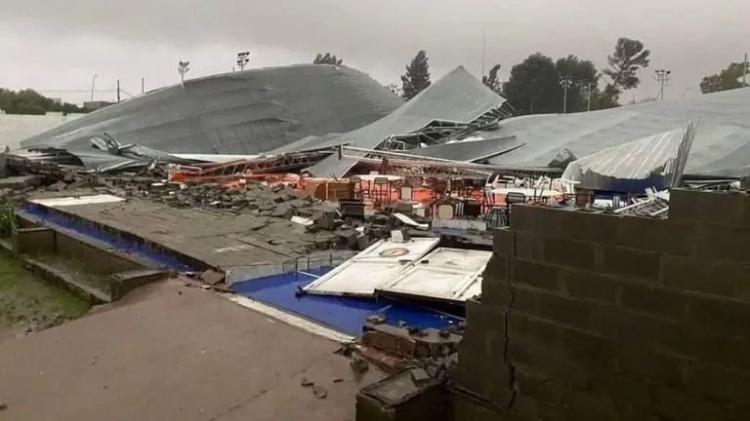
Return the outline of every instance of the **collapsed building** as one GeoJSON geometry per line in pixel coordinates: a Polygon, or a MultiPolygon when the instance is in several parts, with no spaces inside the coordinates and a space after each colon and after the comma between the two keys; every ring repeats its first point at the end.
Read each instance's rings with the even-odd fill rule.
{"type": "MultiPolygon", "coordinates": [[[[689,326],[702,316],[688,305],[695,290],[723,297],[741,287],[732,282],[709,292],[678,278],[674,262],[694,258],[727,270],[732,280],[744,276],[747,255],[719,244],[722,232],[745,251],[747,193],[676,192],[672,209],[670,191],[689,183],[729,190],[742,190],[750,161],[750,89],[742,89],[690,99],[636,105],[588,113],[514,117],[506,101],[460,66],[405,104],[359,71],[337,66],[298,66],[242,72],[195,80],[114,105],[27,140],[7,157],[11,170],[32,173],[17,215],[25,225],[15,233],[16,248],[38,260],[51,251],[74,259],[76,254],[59,248],[76,241],[113,253],[130,264],[188,274],[237,303],[330,339],[348,343],[342,353],[356,356],[397,375],[361,391],[359,420],[426,419],[451,412],[454,420],[495,419],[631,419],[659,413],[660,419],[679,420],[681,403],[692,397],[722,414],[746,403],[737,394],[693,389],[705,377],[683,375],[695,353],[686,344],[667,352],[660,346],[661,332],[648,332],[649,348],[639,354],[625,346],[633,326],[623,319],[635,315],[649,325],[664,322],[676,331],[706,339],[705,331],[689,326]],[[613,384],[624,376],[650,388],[645,401],[630,405],[613,384]],[[722,213],[730,222],[712,223],[707,198],[717,198],[731,208],[722,213]],[[547,345],[576,363],[544,356],[547,345]],[[731,256],[728,266],[721,263],[714,246],[731,256]],[[633,367],[639,356],[655,366],[633,367]],[[610,316],[617,318],[617,329],[609,331],[610,316]],[[688,197],[701,204],[693,213],[688,197]]],[[[115,277],[103,299],[118,299],[124,292],[122,273],[106,274],[115,277]]],[[[745,317],[746,303],[732,301],[732,309],[718,318],[745,317]]],[[[746,364],[732,356],[729,362],[744,370],[746,364]]],[[[699,299],[709,309],[717,303],[699,299]]]]}

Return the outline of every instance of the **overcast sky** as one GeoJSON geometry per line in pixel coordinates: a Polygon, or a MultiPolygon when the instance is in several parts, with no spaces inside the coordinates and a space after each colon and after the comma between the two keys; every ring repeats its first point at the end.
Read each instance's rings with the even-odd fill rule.
{"type": "Polygon", "coordinates": [[[144,76],[147,90],[174,83],[179,79],[175,64],[182,58],[192,62],[189,78],[230,71],[237,51],[251,50],[251,68],[309,62],[317,52],[331,51],[344,58],[345,64],[365,71],[384,84],[397,82],[405,64],[421,49],[428,51],[434,80],[460,64],[477,75],[481,72],[483,31],[487,31],[487,64],[502,63],[501,77],[506,78],[511,67],[536,50],[555,58],[572,53],[604,67],[618,37],[625,36],[641,40],[652,52],[651,68],[641,73],[642,87],[623,96],[623,101],[655,95],[657,90],[652,71],[657,68],[670,68],[674,75],[666,94],[670,98],[699,95],[698,84],[703,75],[716,72],[732,61],[739,61],[750,48],[750,0],[424,0],[0,0],[0,87],[41,89],[47,95],[77,102],[87,99],[93,74],[98,74],[96,99],[109,100],[118,77],[124,90],[135,95],[140,92],[140,78],[144,76]]]}

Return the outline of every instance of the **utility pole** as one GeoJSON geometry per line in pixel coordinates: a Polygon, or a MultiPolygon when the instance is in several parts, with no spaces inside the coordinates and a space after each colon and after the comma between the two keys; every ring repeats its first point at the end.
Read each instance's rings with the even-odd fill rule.
{"type": "Polygon", "coordinates": [[[117,86],[117,102],[118,104],[121,100],[120,89],[120,80],[118,79],[116,80],[117,86]]]}
{"type": "Polygon", "coordinates": [[[746,77],[748,73],[749,71],[750,73],[750,63],[748,63],[748,53],[745,53],[744,58],[744,62],[742,78],[742,82],[743,86],[747,86],[747,81],[746,77]]]}
{"type": "Polygon", "coordinates": [[[93,101],[94,99],[95,83],[96,79],[98,76],[98,74],[94,74],[92,77],[92,83],[91,92],[90,101],[93,101]]]}
{"type": "Polygon", "coordinates": [[[249,62],[250,51],[245,51],[245,52],[241,52],[237,53],[237,58],[236,62],[238,66],[240,71],[243,71],[245,67],[249,62]]]}
{"type": "Polygon", "coordinates": [[[181,84],[185,85],[184,84],[184,77],[186,73],[190,70],[190,62],[188,61],[179,61],[178,67],[178,71],[181,77],[181,84]]]}
{"type": "Polygon", "coordinates": [[[658,96],[660,100],[664,101],[664,89],[665,85],[670,79],[671,74],[671,70],[659,69],[655,71],[656,76],[656,80],[659,82],[660,86],[659,94],[658,96]]]}
{"type": "Polygon", "coordinates": [[[143,77],[141,77],[141,94],[144,94],[145,92],[145,78],[143,77]]]}
{"type": "Polygon", "coordinates": [[[567,78],[563,78],[562,80],[561,78],[560,84],[563,88],[564,93],[563,102],[563,114],[567,114],[567,106],[568,90],[572,85],[573,83],[571,79],[567,78]]]}

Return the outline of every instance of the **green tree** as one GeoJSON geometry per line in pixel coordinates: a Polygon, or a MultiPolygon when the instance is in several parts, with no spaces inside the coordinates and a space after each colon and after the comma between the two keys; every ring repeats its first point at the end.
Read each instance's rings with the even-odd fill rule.
{"type": "Polygon", "coordinates": [[[482,75],[482,80],[485,85],[498,94],[502,94],[502,84],[499,78],[498,73],[501,68],[501,64],[495,64],[490,70],[488,75],[482,75]]]}
{"type": "Polygon", "coordinates": [[[637,75],[638,70],[649,66],[650,60],[650,51],[644,48],[644,44],[640,41],[622,37],[617,41],[613,55],[608,56],[609,68],[604,70],[604,73],[611,78],[611,83],[608,84],[605,92],[608,96],[606,102],[612,104],[617,104],[621,93],[625,90],[636,88],[639,84],[640,80],[637,75]]]}
{"type": "Polygon", "coordinates": [[[701,92],[705,94],[715,92],[734,89],[744,87],[741,79],[746,69],[745,63],[731,63],[728,67],[724,69],[718,74],[709,75],[704,77],[701,82],[700,85],[701,92]]]}
{"type": "Polygon", "coordinates": [[[317,54],[312,64],[326,64],[340,66],[343,64],[343,59],[338,58],[334,55],[328,52],[327,51],[324,55],[320,53],[317,54]]]}
{"type": "Polygon", "coordinates": [[[512,67],[509,79],[504,86],[503,91],[507,100],[522,114],[547,113],[553,113],[561,110],[562,98],[562,89],[559,82],[559,74],[554,61],[550,58],[540,53],[536,53],[528,57],[521,63],[512,67]]]}
{"type": "Polygon", "coordinates": [[[408,100],[412,98],[431,85],[428,58],[424,50],[420,50],[412,60],[410,64],[406,66],[406,73],[401,76],[402,83],[403,97],[408,100]]]}
{"type": "Polygon", "coordinates": [[[555,64],[558,74],[561,79],[570,79],[573,83],[568,90],[568,103],[567,108],[568,112],[573,112],[586,111],[588,108],[588,89],[591,89],[591,108],[594,109],[600,108],[600,100],[601,94],[598,88],[598,84],[600,75],[592,61],[582,60],[572,54],[568,56],[557,60],[555,64]]]}
{"type": "Polygon", "coordinates": [[[77,106],[69,103],[59,103],[50,98],[45,97],[34,90],[28,89],[16,92],[16,91],[0,88],[0,109],[10,114],[31,114],[42,115],[48,112],[79,113],[85,111],[77,106]]]}

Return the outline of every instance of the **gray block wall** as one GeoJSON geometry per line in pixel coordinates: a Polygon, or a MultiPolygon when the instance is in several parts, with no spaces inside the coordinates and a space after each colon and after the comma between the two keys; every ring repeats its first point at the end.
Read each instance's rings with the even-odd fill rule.
{"type": "Polygon", "coordinates": [[[459,421],[478,419],[521,420],[653,420],[665,421],[750,420],[750,194],[679,190],[672,193],[669,219],[661,220],[524,206],[514,208],[512,227],[496,233],[493,256],[485,274],[482,301],[467,303],[467,328],[459,352],[459,364],[453,375],[454,398],[453,419],[459,421]]]}

